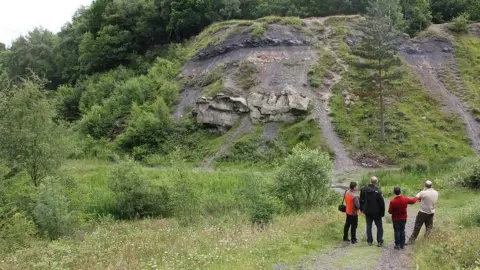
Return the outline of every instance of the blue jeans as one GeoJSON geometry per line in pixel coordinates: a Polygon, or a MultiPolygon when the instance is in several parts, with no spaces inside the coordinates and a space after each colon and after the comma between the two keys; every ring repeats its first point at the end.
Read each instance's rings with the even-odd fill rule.
{"type": "Polygon", "coordinates": [[[405,244],[405,230],[406,220],[401,220],[397,221],[393,221],[393,225],[395,238],[395,246],[402,248],[404,248],[405,244]]]}
{"type": "Polygon", "coordinates": [[[373,243],[372,228],[372,224],[374,221],[376,228],[377,226],[377,240],[378,244],[383,243],[383,230],[382,217],[380,216],[376,216],[366,215],[366,226],[367,242],[369,243],[373,243]]]}

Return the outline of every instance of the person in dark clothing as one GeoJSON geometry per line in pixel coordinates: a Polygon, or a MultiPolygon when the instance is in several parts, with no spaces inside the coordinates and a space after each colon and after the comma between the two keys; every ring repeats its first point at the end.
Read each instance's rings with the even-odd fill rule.
{"type": "Polygon", "coordinates": [[[356,194],[357,188],[357,182],[351,182],[349,187],[350,189],[345,192],[344,196],[346,204],[346,220],[344,228],[344,234],[343,241],[350,241],[348,238],[349,229],[351,234],[351,244],[356,244],[358,241],[356,237],[356,231],[358,224],[358,218],[360,206],[359,198],[356,194]]]}
{"type": "Polygon", "coordinates": [[[366,218],[366,227],[367,241],[369,245],[373,245],[372,225],[374,222],[377,229],[377,246],[379,247],[383,246],[383,228],[382,219],[385,214],[385,202],[381,190],[377,186],[378,178],[374,176],[370,180],[370,184],[362,188],[360,195],[360,207],[361,211],[365,214],[366,218]]]}
{"type": "Polygon", "coordinates": [[[411,198],[401,195],[401,189],[398,187],[394,187],[395,198],[390,201],[388,212],[392,215],[392,219],[394,231],[395,241],[395,250],[404,249],[405,243],[405,227],[407,220],[407,210],[408,204],[413,204],[417,202],[419,198],[411,198]]]}

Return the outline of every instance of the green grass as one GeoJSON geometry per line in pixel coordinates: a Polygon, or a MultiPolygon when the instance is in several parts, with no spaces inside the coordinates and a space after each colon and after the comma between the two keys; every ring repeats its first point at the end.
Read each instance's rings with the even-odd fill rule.
{"type": "Polygon", "coordinates": [[[314,149],[318,148],[323,151],[328,152],[332,155],[332,152],[325,140],[323,136],[320,128],[313,118],[308,120],[304,120],[293,125],[285,124],[282,125],[279,131],[280,138],[285,144],[289,152],[299,143],[304,143],[308,147],[314,149]]]}
{"type": "Polygon", "coordinates": [[[51,242],[41,241],[26,249],[20,250],[0,260],[0,269],[51,269],[52,265],[60,269],[105,269],[109,268],[124,269],[138,268],[149,269],[269,269],[279,262],[292,263],[306,255],[330,248],[335,245],[343,217],[332,209],[322,212],[313,212],[299,216],[280,217],[273,225],[263,231],[252,230],[249,224],[214,224],[192,227],[181,227],[173,220],[147,220],[132,222],[104,222],[85,235],[51,242]]]}
{"type": "Polygon", "coordinates": [[[462,78],[465,83],[467,90],[467,98],[468,104],[471,108],[471,110],[476,118],[480,119],[480,78],[478,74],[480,74],[480,38],[477,38],[465,35],[458,35],[456,41],[457,41],[456,54],[462,78]]]}
{"type": "Polygon", "coordinates": [[[336,60],[334,55],[329,51],[321,51],[320,56],[316,63],[312,66],[308,73],[308,78],[310,85],[314,88],[318,88],[322,86],[325,80],[325,78],[330,71],[336,64],[336,60]]]}
{"type": "Polygon", "coordinates": [[[473,151],[469,144],[469,140],[465,133],[463,124],[458,117],[441,112],[441,107],[423,88],[410,69],[403,67],[404,75],[401,81],[397,83],[391,93],[386,112],[386,139],[382,142],[379,136],[379,111],[377,107],[377,98],[365,89],[356,78],[366,74],[353,70],[338,84],[334,88],[334,95],[331,101],[331,105],[333,120],[337,132],[342,138],[344,143],[356,153],[366,155],[378,159],[383,162],[393,164],[399,164],[407,162],[440,160],[452,157],[463,157],[472,155],[473,151]],[[361,99],[347,108],[344,102],[342,93],[345,89],[361,99]],[[438,149],[433,145],[438,144],[438,149]]]}
{"type": "Polygon", "coordinates": [[[269,16],[255,20],[258,22],[265,22],[269,24],[278,24],[289,25],[294,27],[298,29],[301,29],[304,23],[303,22],[299,17],[286,17],[272,16],[269,16]]]}
{"type": "Polygon", "coordinates": [[[262,37],[265,33],[267,30],[268,25],[265,23],[254,23],[252,26],[252,36],[257,37],[262,37]]]}

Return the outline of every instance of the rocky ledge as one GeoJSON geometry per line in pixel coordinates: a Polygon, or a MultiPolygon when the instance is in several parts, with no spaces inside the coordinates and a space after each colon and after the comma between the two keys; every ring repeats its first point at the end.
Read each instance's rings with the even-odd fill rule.
{"type": "Polygon", "coordinates": [[[268,122],[293,122],[298,115],[307,113],[310,100],[309,98],[291,88],[288,88],[277,94],[273,93],[267,94],[256,92],[250,93],[247,98],[241,97],[233,97],[222,94],[212,97],[202,97],[197,100],[196,105],[196,114],[198,122],[206,125],[215,126],[221,131],[225,131],[232,127],[241,116],[248,113],[253,123],[268,122]]]}

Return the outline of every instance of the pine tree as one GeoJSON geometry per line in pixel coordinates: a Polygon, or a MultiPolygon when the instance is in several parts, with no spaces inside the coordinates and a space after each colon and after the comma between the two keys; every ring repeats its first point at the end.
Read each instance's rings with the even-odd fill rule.
{"type": "Polygon", "coordinates": [[[366,79],[366,83],[370,86],[375,95],[379,97],[380,123],[380,131],[381,139],[384,140],[385,136],[385,99],[387,94],[387,90],[391,87],[393,81],[401,78],[401,73],[393,69],[397,66],[401,66],[401,62],[397,55],[398,46],[402,41],[402,34],[400,30],[404,27],[403,15],[398,0],[370,0],[365,20],[360,23],[358,27],[363,34],[361,41],[357,47],[353,50],[353,54],[361,58],[357,61],[352,62],[353,66],[357,68],[370,70],[369,75],[366,79]]]}

